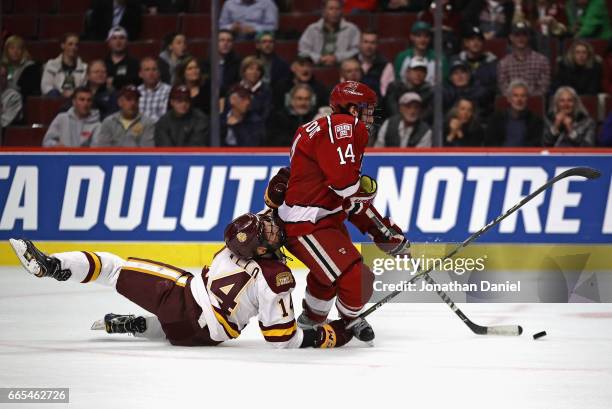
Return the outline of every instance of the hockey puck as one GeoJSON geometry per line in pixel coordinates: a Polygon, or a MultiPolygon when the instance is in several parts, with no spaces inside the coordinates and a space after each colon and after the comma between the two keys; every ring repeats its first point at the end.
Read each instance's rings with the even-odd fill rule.
{"type": "Polygon", "coordinates": [[[533,339],[536,340],[547,335],[546,331],[542,331],[540,332],[539,332],[533,335],[533,339]]]}

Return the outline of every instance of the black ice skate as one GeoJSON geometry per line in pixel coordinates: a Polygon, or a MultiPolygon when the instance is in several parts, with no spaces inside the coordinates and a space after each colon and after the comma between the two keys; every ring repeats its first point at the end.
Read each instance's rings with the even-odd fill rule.
{"type": "Polygon", "coordinates": [[[66,269],[62,270],[60,261],[57,258],[48,256],[35,247],[31,241],[26,239],[9,239],[10,244],[21,263],[28,272],[38,277],[50,277],[60,281],[66,281],[72,274],[70,270],[66,269]]]}
{"type": "Polygon", "coordinates": [[[357,318],[356,321],[357,321],[351,329],[355,337],[359,340],[367,343],[373,346],[373,341],[375,337],[374,331],[369,323],[365,319],[361,318],[357,318]]]}
{"type": "Polygon", "coordinates": [[[93,330],[100,330],[104,329],[108,334],[121,333],[127,333],[129,334],[142,333],[146,331],[146,319],[141,316],[136,317],[135,315],[123,315],[110,313],[105,315],[104,319],[94,322],[91,328],[93,330]]]}
{"type": "Polygon", "coordinates": [[[302,328],[303,330],[314,329],[323,325],[329,322],[328,318],[323,322],[318,322],[311,319],[310,319],[303,311],[297,319],[297,323],[298,327],[302,328]]]}

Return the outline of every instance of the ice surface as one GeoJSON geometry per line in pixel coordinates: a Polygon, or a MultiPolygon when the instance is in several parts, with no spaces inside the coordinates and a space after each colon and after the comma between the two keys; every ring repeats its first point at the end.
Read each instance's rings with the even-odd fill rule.
{"type": "MultiPolygon", "coordinates": [[[[444,304],[389,304],[375,312],[370,319],[377,336],[375,347],[371,348],[354,340],[347,347],[336,350],[275,350],[265,344],[254,320],[239,339],[214,348],[183,348],[122,335],[110,335],[89,329],[92,323],[108,312],[129,313],[142,311],[110,289],[93,284],[60,283],[50,279],[37,279],[16,268],[0,268],[0,387],[70,387],[70,405],[55,404],[51,406],[22,404],[17,407],[124,408],[305,408],[448,408],[577,409],[612,408],[612,304],[469,304],[460,306],[474,321],[481,324],[521,324],[525,330],[524,336],[511,338],[474,336],[444,304]],[[549,335],[535,342],[530,335],[545,329],[549,335]]],[[[295,292],[296,309],[303,293],[304,272],[295,272],[299,282],[295,292]]]]}

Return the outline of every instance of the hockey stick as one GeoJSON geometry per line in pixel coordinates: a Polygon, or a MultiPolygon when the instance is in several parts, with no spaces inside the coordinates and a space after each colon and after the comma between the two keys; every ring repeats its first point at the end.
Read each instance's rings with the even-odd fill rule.
{"type": "MultiPolygon", "coordinates": [[[[514,206],[507,211],[496,218],[458,245],[442,259],[442,262],[454,256],[460,251],[517,210],[538,195],[560,180],[572,176],[581,176],[590,179],[595,179],[601,176],[601,173],[596,169],[585,167],[576,167],[563,172],[548,181],[539,188],[524,198],[514,206]]],[[[480,326],[469,319],[455,304],[445,292],[438,290],[436,292],[442,299],[455,313],[475,334],[482,335],[509,335],[514,336],[522,334],[522,327],[518,325],[494,326],[480,326]]],[[[349,324],[346,328],[350,328],[356,324],[359,318],[363,319],[382,306],[400,294],[403,290],[396,290],[388,295],[359,315],[359,317],[349,324]]],[[[421,277],[430,284],[435,284],[435,281],[428,275],[433,271],[433,267],[416,274],[408,281],[408,285],[421,277]]],[[[379,226],[384,227],[383,231],[388,230],[384,224],[378,218],[371,210],[367,215],[379,226]]]]}

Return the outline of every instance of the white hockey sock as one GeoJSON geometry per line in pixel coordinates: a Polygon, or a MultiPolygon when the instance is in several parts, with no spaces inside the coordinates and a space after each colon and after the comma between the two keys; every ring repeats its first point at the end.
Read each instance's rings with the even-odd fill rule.
{"type": "Polygon", "coordinates": [[[341,316],[341,317],[353,319],[358,317],[362,311],[363,310],[363,306],[357,307],[351,307],[346,305],[338,298],[336,301],[336,307],[341,316]]]}
{"type": "Polygon", "coordinates": [[[328,315],[334,303],[334,299],[329,300],[325,300],[317,298],[310,294],[307,288],[304,296],[304,300],[306,304],[312,312],[318,315],[324,316],[328,315]]]}
{"type": "Polygon", "coordinates": [[[82,251],[83,252],[67,252],[52,254],[51,256],[60,260],[62,269],[69,269],[72,273],[69,280],[83,283],[94,282],[108,286],[115,286],[121,269],[125,263],[125,260],[111,253],[82,251]]]}
{"type": "Polygon", "coordinates": [[[135,337],[144,338],[155,341],[164,340],[167,338],[161,326],[161,324],[156,316],[145,316],[147,330],[142,333],[135,333],[134,335],[135,337]]]}

